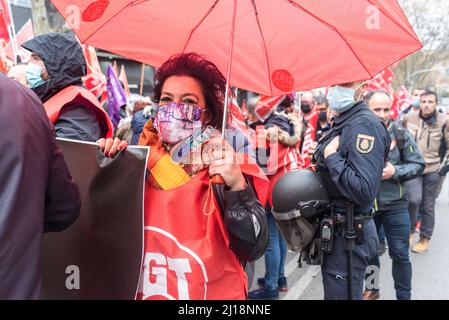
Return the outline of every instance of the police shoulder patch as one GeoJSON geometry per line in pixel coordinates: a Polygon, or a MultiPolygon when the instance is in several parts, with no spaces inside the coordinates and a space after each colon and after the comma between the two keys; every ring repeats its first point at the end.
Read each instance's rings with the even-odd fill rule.
{"type": "Polygon", "coordinates": [[[356,145],[356,149],[361,153],[362,153],[366,154],[371,152],[374,146],[374,143],[375,139],[373,136],[362,134],[358,134],[357,136],[356,145]]]}

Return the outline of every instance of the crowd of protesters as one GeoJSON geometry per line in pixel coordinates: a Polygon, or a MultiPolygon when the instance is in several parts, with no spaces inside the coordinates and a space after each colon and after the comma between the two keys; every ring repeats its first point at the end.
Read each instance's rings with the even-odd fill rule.
{"type": "MultiPolygon", "coordinates": [[[[38,253],[30,254],[26,265],[35,272],[23,282],[12,276],[16,271],[28,275],[23,262],[16,264],[17,250],[24,251],[26,238],[37,247],[40,242],[30,236],[17,238],[14,234],[22,218],[11,219],[20,212],[27,221],[36,221],[36,230],[23,227],[28,232],[62,231],[75,220],[79,210],[79,197],[53,136],[98,143],[104,154],[111,157],[128,145],[152,146],[153,157],[160,159],[150,166],[145,190],[154,200],[145,205],[145,219],[150,222],[157,218],[150,214],[164,193],[182,192],[186,183],[198,185],[193,190],[201,197],[206,197],[205,190],[199,187],[210,176],[221,175],[225,183],[212,189],[219,206],[215,209],[222,218],[229,237],[229,243],[208,239],[208,243],[228,269],[225,275],[221,272],[211,273],[211,296],[216,299],[277,299],[280,292],[289,291],[284,267],[288,247],[271,213],[270,192],[279,177],[286,172],[309,167],[308,150],[332,128],[334,113],[324,90],[309,91],[275,97],[258,96],[247,100],[242,111],[244,126],[236,129],[233,136],[241,135],[242,144],[236,146],[230,138],[224,145],[225,152],[233,155],[244,152],[253,155],[258,166],[269,181],[268,201],[258,193],[256,178],[237,165],[224,163],[214,148],[208,157],[201,154],[200,165],[192,165],[180,159],[177,163],[161,162],[166,157],[171,157],[186,139],[191,139],[195,125],[203,129],[198,148],[219,141],[223,115],[222,106],[226,80],[214,64],[195,54],[178,55],[166,62],[157,72],[153,100],[143,99],[121,106],[121,119],[115,127],[97,98],[83,86],[82,78],[87,71],[81,47],[73,37],[59,33],[37,36],[22,46],[31,52],[30,62],[12,67],[7,74],[15,83],[0,75],[2,95],[1,99],[0,120],[23,129],[20,135],[6,136],[5,149],[23,144],[19,139],[32,137],[33,150],[24,146],[15,162],[23,170],[34,170],[38,181],[27,187],[17,179],[2,179],[0,197],[0,261],[6,262],[0,265],[0,298],[39,298],[38,253]],[[265,253],[265,277],[257,279],[258,289],[247,292],[244,270],[265,253]],[[41,192],[39,202],[25,208],[12,193],[23,189],[28,194],[41,192]],[[8,115],[5,111],[6,96],[22,105],[14,113],[23,112],[33,119],[8,115]],[[193,126],[174,139],[172,134],[177,122],[191,122],[193,126]],[[39,167],[27,169],[26,163],[36,164],[40,153],[44,153],[39,167]],[[46,124],[42,117],[45,113],[53,126],[46,124]],[[14,243],[19,243],[16,249],[5,250],[14,243]],[[262,131],[265,143],[258,141],[262,131]],[[226,287],[230,282],[235,286],[231,289],[226,287]]],[[[439,98],[436,92],[425,89],[414,89],[412,102],[403,108],[396,119],[389,118],[393,102],[391,94],[382,90],[364,92],[365,103],[387,128],[391,138],[390,152],[383,172],[379,195],[375,201],[375,221],[380,240],[386,239],[393,264],[392,274],[398,299],[412,299],[411,279],[413,270],[408,251],[423,253],[428,250],[436,222],[435,201],[449,166],[449,118],[438,107],[439,98]],[[414,242],[417,229],[420,233],[418,242],[414,242]]],[[[378,299],[380,295],[378,288],[365,290],[364,299],[378,299]]],[[[0,161],[0,175],[15,169],[2,157],[0,161]]],[[[187,200],[165,211],[197,206],[187,200]]],[[[223,232],[221,222],[214,222],[215,233],[223,232]]],[[[379,255],[370,264],[380,266],[379,255]]]]}

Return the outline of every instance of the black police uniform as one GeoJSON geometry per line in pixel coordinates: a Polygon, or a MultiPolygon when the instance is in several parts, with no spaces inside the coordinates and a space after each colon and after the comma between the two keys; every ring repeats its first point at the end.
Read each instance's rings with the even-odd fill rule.
{"type": "MultiPolygon", "coordinates": [[[[348,206],[352,206],[355,217],[366,216],[363,220],[363,229],[359,232],[357,242],[352,252],[353,276],[353,299],[362,299],[363,284],[365,271],[371,258],[377,254],[378,246],[378,239],[374,222],[369,217],[373,210],[373,202],[379,191],[382,173],[388,153],[390,144],[390,138],[388,132],[383,124],[368,108],[364,102],[358,102],[351,109],[335,117],[330,131],[320,140],[314,155],[314,162],[334,205],[336,216],[343,218],[347,214],[348,206]],[[324,149],[336,136],[340,136],[338,151],[324,158],[324,149]]],[[[349,299],[348,282],[348,255],[345,249],[345,241],[342,229],[336,224],[333,241],[333,249],[331,253],[324,253],[322,268],[324,299],[349,299]]]]}

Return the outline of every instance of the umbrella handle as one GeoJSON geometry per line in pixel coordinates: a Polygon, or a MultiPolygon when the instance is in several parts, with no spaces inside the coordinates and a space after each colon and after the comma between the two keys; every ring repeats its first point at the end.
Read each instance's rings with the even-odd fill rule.
{"type": "Polygon", "coordinates": [[[213,175],[211,180],[212,184],[219,185],[223,185],[225,184],[224,180],[221,175],[217,174],[213,175]]]}

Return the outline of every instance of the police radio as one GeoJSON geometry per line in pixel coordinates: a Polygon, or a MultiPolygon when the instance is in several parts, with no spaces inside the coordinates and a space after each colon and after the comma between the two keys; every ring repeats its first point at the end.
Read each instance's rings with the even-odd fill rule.
{"type": "Polygon", "coordinates": [[[320,227],[320,247],[324,254],[325,253],[331,253],[333,249],[334,233],[335,228],[334,217],[334,204],[332,201],[331,206],[331,213],[330,217],[325,217],[321,220],[320,227]]]}

